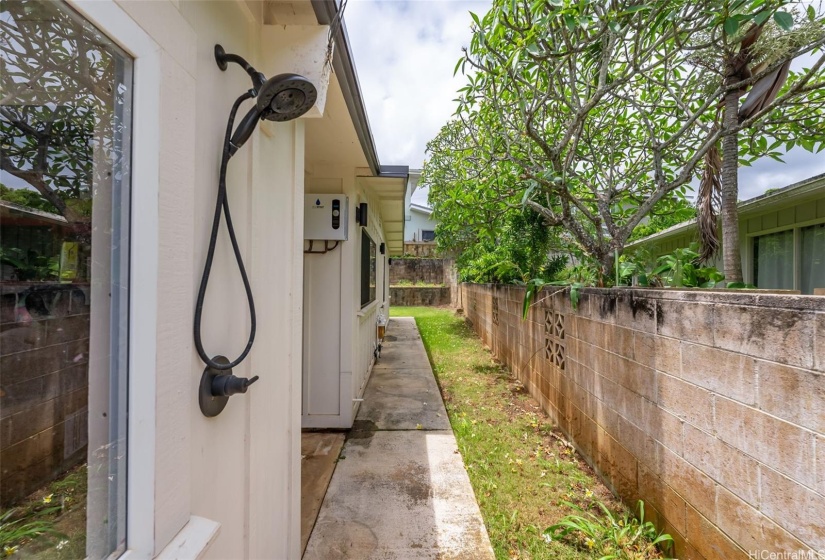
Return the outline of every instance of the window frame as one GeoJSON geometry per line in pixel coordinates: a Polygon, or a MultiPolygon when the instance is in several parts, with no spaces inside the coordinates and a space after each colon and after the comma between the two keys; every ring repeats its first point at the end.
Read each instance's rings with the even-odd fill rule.
{"type": "Polygon", "coordinates": [[[801,230],[808,227],[825,224],[825,219],[818,218],[795,223],[790,226],[782,226],[755,232],[746,233],[744,240],[740,246],[743,258],[743,271],[746,282],[754,283],[756,278],[754,252],[758,237],[788,231],[793,231],[793,290],[799,291],[801,295],[806,295],[801,293],[801,286],[802,264],[801,260],[802,238],[801,230]]]}
{"type": "Polygon", "coordinates": [[[361,245],[359,253],[359,268],[360,276],[359,280],[360,294],[360,309],[363,310],[378,300],[378,286],[377,257],[378,251],[376,242],[365,228],[361,228],[361,245]],[[373,290],[371,299],[369,299],[369,290],[370,270],[373,270],[375,278],[376,284],[373,290]],[[364,268],[365,264],[365,247],[372,250],[367,255],[367,269],[364,268]],[[366,286],[367,292],[367,300],[364,299],[364,290],[366,286]]]}
{"type": "Polygon", "coordinates": [[[128,376],[126,531],[126,550],[119,558],[150,558],[155,556],[155,482],[157,310],[157,277],[159,252],[158,221],[159,168],[161,68],[160,46],[113,0],[64,0],[68,6],[76,11],[133,58],[131,163],[130,278],[128,354],[128,371],[142,374],[128,376]]]}

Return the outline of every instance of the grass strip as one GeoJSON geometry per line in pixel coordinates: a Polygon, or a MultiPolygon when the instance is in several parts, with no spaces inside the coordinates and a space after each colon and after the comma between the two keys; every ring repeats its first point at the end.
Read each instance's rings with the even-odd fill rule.
{"type": "Polygon", "coordinates": [[[451,309],[426,307],[392,307],[391,316],[411,316],[415,318],[442,394],[454,432],[497,558],[502,559],[563,559],[598,558],[599,554],[582,549],[568,542],[545,539],[543,531],[567,515],[579,513],[564,502],[588,507],[597,499],[618,510],[624,509],[573,449],[522,385],[483,346],[481,341],[451,309]]]}

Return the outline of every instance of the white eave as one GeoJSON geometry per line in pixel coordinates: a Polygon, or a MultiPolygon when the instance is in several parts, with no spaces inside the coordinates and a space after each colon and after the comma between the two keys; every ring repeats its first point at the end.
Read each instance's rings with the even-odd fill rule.
{"type": "Polygon", "coordinates": [[[419,212],[428,216],[432,214],[433,210],[432,208],[414,203],[410,203],[410,210],[419,212]]]}

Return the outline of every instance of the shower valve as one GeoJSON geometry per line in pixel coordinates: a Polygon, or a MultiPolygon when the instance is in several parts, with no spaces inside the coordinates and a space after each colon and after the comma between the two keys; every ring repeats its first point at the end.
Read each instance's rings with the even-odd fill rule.
{"type": "MultiPolygon", "coordinates": [[[[212,367],[206,367],[202,375],[199,391],[199,403],[202,413],[208,417],[214,417],[221,413],[228,402],[230,396],[240,393],[246,393],[249,386],[258,380],[258,375],[248,379],[234,376],[231,369],[220,370],[212,367]]],[[[224,365],[230,363],[225,356],[217,356],[212,360],[218,364],[224,365]]]]}

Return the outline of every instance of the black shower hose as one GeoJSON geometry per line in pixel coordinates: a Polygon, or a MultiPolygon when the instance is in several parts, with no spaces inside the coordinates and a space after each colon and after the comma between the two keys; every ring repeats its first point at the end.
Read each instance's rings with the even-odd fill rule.
{"type": "Polygon", "coordinates": [[[230,151],[230,141],[237,111],[243,102],[254,97],[254,91],[248,91],[235,101],[229,115],[223,147],[217,197],[208,250],[197,298],[194,321],[194,339],[197,352],[204,363],[211,368],[219,370],[226,370],[234,368],[244,360],[250,351],[253,344],[256,332],[256,316],[254,302],[251,288],[237,241],[231,217],[226,189],[226,176],[228,162],[231,156],[230,151]],[[209,357],[204,349],[201,334],[201,325],[204,301],[209,278],[212,266],[221,219],[222,211],[225,216],[228,233],[247,297],[250,315],[250,331],[247,344],[242,353],[235,360],[225,364],[218,363],[209,357]]]}

